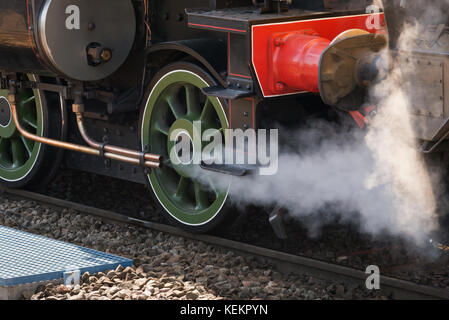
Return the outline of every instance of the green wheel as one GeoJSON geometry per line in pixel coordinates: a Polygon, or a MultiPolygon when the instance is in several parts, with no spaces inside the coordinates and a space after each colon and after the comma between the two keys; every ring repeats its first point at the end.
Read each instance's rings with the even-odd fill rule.
{"type": "MultiPolygon", "coordinates": [[[[0,90],[0,183],[5,186],[11,188],[40,187],[53,175],[56,170],[60,157],[56,151],[33,141],[24,138],[17,130],[13,120],[9,102],[7,98],[8,94],[8,90],[0,90]]],[[[18,115],[21,123],[24,128],[30,132],[42,136],[51,136],[61,138],[62,127],[61,114],[62,114],[61,101],[55,94],[46,94],[38,90],[28,89],[18,89],[16,102],[18,115]],[[55,119],[59,117],[59,123],[54,123],[50,129],[49,119],[55,119]],[[49,114],[48,103],[52,103],[52,108],[51,115],[49,114]]],[[[36,80],[36,77],[32,75],[21,75],[22,80],[36,80]]]]}
{"type": "Polygon", "coordinates": [[[194,123],[201,123],[201,131],[214,128],[220,131],[224,140],[223,133],[229,126],[227,116],[224,107],[224,102],[217,98],[205,96],[201,91],[202,88],[215,85],[215,81],[209,74],[199,67],[190,63],[179,62],[170,65],[161,70],[154,78],[149,88],[148,97],[141,114],[140,129],[142,149],[149,145],[150,153],[161,154],[164,158],[161,168],[153,170],[145,176],[163,212],[176,224],[192,232],[208,232],[220,226],[229,219],[233,218],[233,211],[226,204],[229,191],[229,182],[220,183],[220,187],[198,181],[197,176],[200,166],[191,161],[185,161],[174,163],[170,160],[170,151],[176,145],[172,140],[174,131],[190,139],[192,152],[201,152],[202,146],[194,142],[194,123]]]}

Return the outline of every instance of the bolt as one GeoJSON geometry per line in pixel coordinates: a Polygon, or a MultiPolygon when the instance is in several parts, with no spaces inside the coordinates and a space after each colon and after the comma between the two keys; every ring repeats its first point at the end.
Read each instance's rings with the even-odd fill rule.
{"type": "Polygon", "coordinates": [[[278,37],[277,36],[274,40],[274,45],[277,47],[281,46],[285,44],[285,42],[282,38],[278,37]]]}
{"type": "Polygon", "coordinates": [[[245,117],[248,117],[249,113],[245,111],[243,114],[245,117]]]}
{"type": "Polygon", "coordinates": [[[246,124],[244,124],[243,127],[244,129],[248,129],[250,127],[246,124]]]}
{"type": "Polygon", "coordinates": [[[111,60],[112,58],[112,51],[109,49],[104,49],[101,53],[101,59],[105,62],[107,62],[111,60]]]}
{"type": "Polygon", "coordinates": [[[285,84],[281,83],[283,82],[278,82],[275,87],[276,89],[276,91],[281,92],[285,90],[285,84]]]}

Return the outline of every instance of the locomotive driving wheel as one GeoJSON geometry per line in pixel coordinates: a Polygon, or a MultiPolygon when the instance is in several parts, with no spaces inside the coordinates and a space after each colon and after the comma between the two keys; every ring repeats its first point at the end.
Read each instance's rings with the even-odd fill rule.
{"type": "Polygon", "coordinates": [[[228,197],[230,182],[221,183],[217,186],[198,178],[202,169],[190,159],[181,159],[174,164],[170,159],[170,153],[176,146],[174,136],[189,139],[192,152],[201,152],[202,144],[194,141],[194,124],[201,124],[201,132],[207,129],[216,129],[223,135],[224,129],[228,128],[228,120],[221,99],[206,96],[201,92],[202,88],[215,85],[213,78],[206,72],[195,64],[179,62],[167,66],[156,75],[150,86],[147,101],[142,109],[140,125],[141,143],[143,148],[147,146],[149,152],[163,155],[164,160],[160,169],[153,170],[144,175],[162,211],[177,225],[192,232],[205,233],[217,228],[234,217],[235,210],[231,209],[226,203],[228,197]]]}
{"type": "MultiPolygon", "coordinates": [[[[18,131],[12,117],[11,108],[8,98],[9,90],[0,90],[0,184],[12,188],[38,188],[46,184],[57,170],[61,156],[61,151],[47,147],[23,137],[18,131]]],[[[62,115],[61,102],[57,94],[44,93],[35,89],[18,88],[17,92],[16,103],[18,116],[21,124],[31,133],[48,137],[62,138],[62,115]]],[[[28,80],[35,81],[36,77],[32,75],[20,75],[20,80],[28,80]]]]}

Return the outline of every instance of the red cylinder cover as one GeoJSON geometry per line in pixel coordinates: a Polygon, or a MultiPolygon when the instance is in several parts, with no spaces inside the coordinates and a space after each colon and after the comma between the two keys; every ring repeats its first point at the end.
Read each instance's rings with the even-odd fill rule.
{"type": "Polygon", "coordinates": [[[268,69],[271,74],[272,82],[271,80],[272,90],[279,94],[283,94],[292,90],[296,91],[319,92],[318,81],[318,69],[322,52],[329,46],[331,41],[320,36],[312,30],[305,30],[278,34],[272,36],[270,49],[272,58],[271,65],[268,69]]]}

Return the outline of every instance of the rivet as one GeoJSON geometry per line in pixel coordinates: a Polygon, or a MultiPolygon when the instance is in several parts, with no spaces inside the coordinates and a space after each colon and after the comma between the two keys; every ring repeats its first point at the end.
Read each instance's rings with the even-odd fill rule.
{"type": "Polygon", "coordinates": [[[278,37],[277,36],[274,40],[274,45],[277,47],[281,46],[285,44],[285,42],[282,38],[278,37]]]}
{"type": "Polygon", "coordinates": [[[277,84],[276,82],[276,89],[278,92],[282,92],[285,88],[285,86],[282,82],[278,82],[277,84]]]}

